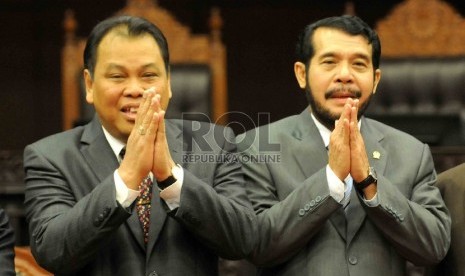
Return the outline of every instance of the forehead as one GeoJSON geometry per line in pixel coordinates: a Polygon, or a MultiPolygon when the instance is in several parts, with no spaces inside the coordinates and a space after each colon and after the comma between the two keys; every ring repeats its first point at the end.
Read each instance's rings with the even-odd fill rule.
{"type": "Polygon", "coordinates": [[[372,55],[372,46],[364,36],[360,35],[352,35],[341,30],[333,28],[321,27],[315,30],[313,37],[314,56],[325,55],[328,53],[352,54],[356,54],[365,55],[371,59],[372,55]]]}
{"type": "Polygon", "coordinates": [[[114,58],[133,57],[150,57],[162,59],[161,51],[155,39],[150,34],[146,33],[135,35],[129,35],[125,27],[118,27],[105,34],[97,47],[96,63],[98,64],[99,58],[105,58],[110,57],[114,58]]]}

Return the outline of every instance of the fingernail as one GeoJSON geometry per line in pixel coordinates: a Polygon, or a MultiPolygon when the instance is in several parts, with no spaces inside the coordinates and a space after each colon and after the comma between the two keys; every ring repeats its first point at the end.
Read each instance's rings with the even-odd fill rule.
{"type": "Polygon", "coordinates": [[[145,93],[155,93],[156,89],[155,87],[152,87],[148,88],[148,89],[143,92],[145,93]]]}

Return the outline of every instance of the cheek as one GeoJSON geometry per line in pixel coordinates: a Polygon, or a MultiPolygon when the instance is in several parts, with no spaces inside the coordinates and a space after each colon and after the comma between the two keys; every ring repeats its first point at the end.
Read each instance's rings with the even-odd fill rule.
{"type": "Polygon", "coordinates": [[[329,86],[327,81],[323,80],[325,79],[318,76],[314,76],[316,77],[309,78],[309,80],[308,84],[310,88],[311,93],[315,99],[323,99],[326,91],[327,91],[329,86]]]}
{"type": "Polygon", "coordinates": [[[94,104],[97,105],[108,107],[117,106],[118,101],[120,97],[118,96],[121,94],[118,89],[114,88],[105,88],[101,87],[103,88],[94,91],[94,104]]]}
{"type": "Polygon", "coordinates": [[[167,83],[163,83],[162,85],[161,83],[157,85],[159,93],[160,93],[161,97],[161,104],[163,109],[166,110],[170,97],[170,93],[169,86],[167,83]]]}
{"type": "Polygon", "coordinates": [[[375,88],[374,78],[367,78],[361,85],[363,86],[359,88],[363,91],[364,97],[369,97],[373,92],[375,88]]]}

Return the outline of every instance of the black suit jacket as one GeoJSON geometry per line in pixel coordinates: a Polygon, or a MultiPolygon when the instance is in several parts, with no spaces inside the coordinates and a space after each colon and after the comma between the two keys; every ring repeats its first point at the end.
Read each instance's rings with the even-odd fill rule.
{"type": "Polygon", "coordinates": [[[240,165],[236,162],[227,162],[236,150],[235,145],[230,143],[234,138],[232,130],[209,124],[177,120],[166,120],[167,138],[173,160],[184,168],[184,178],[179,208],[170,212],[159,196],[158,189],[153,189],[149,243],[144,248],[142,230],[135,210],[122,208],[116,201],[113,171],[120,166],[106,139],[97,117],[92,122],[85,126],[51,136],[26,147],[24,154],[26,181],[25,206],[30,229],[32,251],[40,265],[57,274],[95,275],[216,275],[218,256],[229,258],[242,258],[253,249],[256,228],[255,217],[243,187],[243,178],[240,165]]]}
{"type": "Polygon", "coordinates": [[[16,275],[14,267],[14,247],[15,239],[13,230],[11,227],[7,216],[3,209],[0,208],[0,275],[4,276],[11,275],[16,275]]]}

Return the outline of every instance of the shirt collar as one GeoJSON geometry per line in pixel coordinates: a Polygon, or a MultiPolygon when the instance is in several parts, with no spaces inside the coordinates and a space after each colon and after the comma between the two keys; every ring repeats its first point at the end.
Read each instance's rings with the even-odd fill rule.
{"type": "Polygon", "coordinates": [[[126,145],[114,137],[102,126],[103,131],[106,139],[119,162],[120,160],[120,153],[121,151],[125,146],[126,145]]]}

